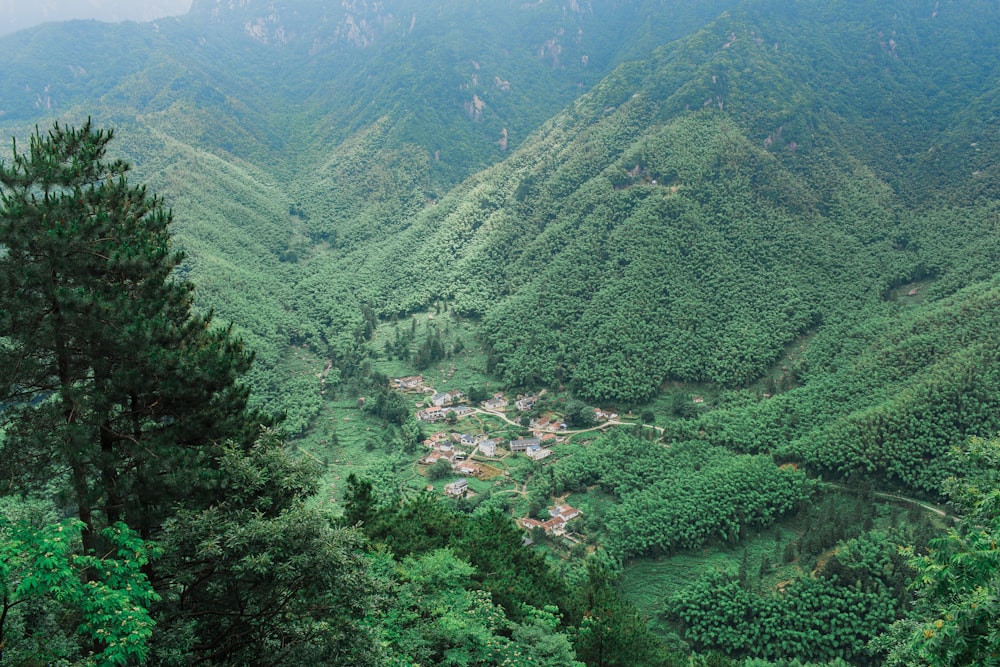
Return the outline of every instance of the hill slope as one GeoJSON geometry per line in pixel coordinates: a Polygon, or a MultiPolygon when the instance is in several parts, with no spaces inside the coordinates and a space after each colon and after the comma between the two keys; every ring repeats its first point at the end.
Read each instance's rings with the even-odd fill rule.
{"type": "MultiPolygon", "coordinates": [[[[54,114],[71,119],[88,115],[118,126],[121,151],[137,163],[140,176],[177,208],[176,233],[203,306],[234,322],[260,355],[255,384],[266,407],[289,409],[292,432],[307,429],[321,402],[316,382],[287,371],[295,354],[333,362],[347,373],[357,365],[366,309],[388,317],[442,303],[479,320],[493,371],[508,385],[565,384],[585,398],[636,405],[676,380],[739,389],[771,376],[787,346],[809,333],[816,359],[808,369],[796,366],[788,385],[818,383],[878,340],[903,305],[932,315],[940,298],[976,298],[996,266],[997,29],[999,11],[989,3],[772,2],[477,3],[396,1],[376,4],[226,3],[203,0],[185,17],[145,26],[88,23],[44,26],[0,39],[0,52],[12,66],[0,79],[4,129],[17,135],[54,114]],[[918,287],[919,299],[895,298],[918,287]],[[120,44],[135,55],[118,58],[120,44]]],[[[961,433],[986,426],[970,416],[961,433]]]]}
{"type": "MultiPolygon", "coordinates": [[[[410,311],[444,298],[462,312],[484,316],[483,333],[494,351],[497,372],[510,384],[570,382],[587,398],[632,402],[647,399],[667,380],[702,381],[737,387],[761,377],[789,342],[813,326],[877,306],[895,286],[933,277],[935,297],[990,274],[997,255],[989,194],[995,191],[994,120],[968,111],[997,87],[995,53],[987,37],[979,44],[965,45],[983,56],[958,68],[951,39],[972,17],[955,9],[921,16],[866,2],[831,8],[801,2],[802,15],[778,13],[771,3],[750,3],[642,62],[622,67],[542,129],[512,158],[472,179],[406,229],[362,252],[364,297],[385,313],[410,311]],[[804,31],[804,16],[821,18],[824,32],[804,31]]],[[[997,23],[997,11],[982,5],[977,20],[997,23]]]]}

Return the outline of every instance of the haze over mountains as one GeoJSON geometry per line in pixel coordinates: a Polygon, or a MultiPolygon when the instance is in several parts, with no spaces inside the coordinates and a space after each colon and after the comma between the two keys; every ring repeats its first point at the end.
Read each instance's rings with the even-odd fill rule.
{"type": "Polygon", "coordinates": [[[122,149],[177,210],[177,234],[203,301],[248,334],[265,370],[281,363],[288,341],[303,343],[320,357],[349,357],[363,302],[382,316],[424,308],[438,300],[483,319],[497,374],[507,383],[568,382],[594,400],[644,401],[666,380],[707,381],[735,387],[760,377],[790,341],[813,326],[869,307],[895,286],[935,276],[927,290],[945,297],[974,277],[987,278],[995,241],[971,230],[969,220],[984,219],[997,174],[994,160],[997,32],[969,27],[994,24],[998,10],[987,2],[964,4],[762,2],[456,3],[224,3],[198,0],[188,16],[150,24],[53,24],[9,36],[0,45],[10,66],[0,82],[4,126],[20,133],[46,117],[93,118],[118,126],[122,149]]]}
{"type": "MultiPolygon", "coordinates": [[[[136,176],[173,207],[175,243],[187,253],[178,275],[197,284],[196,306],[233,325],[257,356],[250,378],[257,406],[285,416],[285,433],[342,465],[337,428],[388,395],[379,367],[414,373],[419,360],[445,381],[456,371],[436,335],[450,335],[448,355],[467,345],[481,391],[540,392],[654,418],[657,443],[620,432],[530,471],[511,501],[544,506],[551,498],[598,493],[589,524],[616,560],[660,557],[717,540],[734,545],[789,513],[810,519],[838,514],[806,476],[939,500],[944,479],[961,470],[949,453],[955,445],[1000,431],[1000,55],[1000,7],[988,0],[560,0],[556,1],[360,0],[194,0],[189,13],[148,23],[52,22],[0,37],[0,133],[23,140],[36,127],[86,119],[117,129],[113,149],[136,165],[136,176]],[[718,522],[706,521],[699,503],[713,506],[718,522]]],[[[863,633],[885,627],[908,606],[898,552],[868,570],[895,576],[889,584],[859,574],[847,588],[843,616],[864,627],[829,648],[807,638],[786,649],[787,627],[753,645],[711,628],[686,640],[733,657],[848,659],[859,666],[879,664],[863,633]],[[885,614],[859,624],[856,607],[885,614]]],[[[397,396],[406,424],[385,419],[359,428],[368,472],[390,478],[400,472],[378,459],[375,430],[390,444],[420,438],[407,401],[397,396]]],[[[756,618],[750,607],[744,547],[740,619],[756,618]]],[[[819,564],[798,574],[813,587],[822,575],[819,564]]],[[[844,536],[810,545],[816,559],[844,536]]],[[[714,580],[700,592],[708,599],[726,585],[714,580]]],[[[817,610],[804,602],[794,616],[811,618],[817,610]]],[[[770,609],[799,598],[781,593],[770,609]]]]}
{"type": "Polygon", "coordinates": [[[13,32],[46,22],[88,19],[94,19],[107,22],[134,21],[148,21],[167,16],[175,16],[185,14],[190,8],[192,0],[42,0],[38,2],[25,2],[17,0],[3,0],[0,4],[0,35],[13,32]]]}

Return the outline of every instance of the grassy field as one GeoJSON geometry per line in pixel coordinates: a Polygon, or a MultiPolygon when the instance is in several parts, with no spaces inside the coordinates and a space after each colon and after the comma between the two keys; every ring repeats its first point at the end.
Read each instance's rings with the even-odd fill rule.
{"type": "MultiPolygon", "coordinates": [[[[713,544],[702,549],[661,557],[636,559],[626,563],[619,587],[624,596],[635,604],[648,619],[653,630],[665,637],[672,635],[676,630],[662,619],[669,596],[681,591],[697,579],[712,571],[727,572],[735,578],[743,566],[756,589],[778,591],[801,576],[807,576],[820,566],[836,551],[836,547],[827,550],[815,558],[801,559],[794,547],[811,527],[800,515],[786,520],[769,529],[757,532],[745,538],[735,545],[713,544]]],[[[875,528],[901,523],[908,510],[895,504],[880,501],[874,504],[875,528]]],[[[856,496],[844,492],[841,497],[845,504],[853,504],[856,496]]]]}
{"type": "MultiPolygon", "coordinates": [[[[700,577],[713,570],[731,572],[735,576],[746,553],[748,574],[752,577],[757,577],[763,562],[766,570],[760,584],[765,587],[775,587],[781,582],[800,576],[802,572],[797,562],[782,564],[784,550],[788,543],[797,541],[800,535],[789,526],[779,526],[745,540],[734,546],[713,545],[696,551],[687,552],[668,557],[638,559],[627,563],[620,584],[620,590],[630,600],[656,625],[666,599],[700,577]]],[[[661,632],[668,631],[665,627],[657,628],[661,632]]]]}
{"type": "Polygon", "coordinates": [[[373,370],[384,374],[389,377],[402,377],[421,373],[428,384],[439,391],[458,389],[465,391],[472,386],[484,387],[491,392],[501,390],[498,381],[486,374],[486,355],[477,337],[474,322],[446,313],[420,312],[398,321],[381,322],[374,332],[369,346],[377,358],[372,365],[373,370]],[[414,354],[429,335],[437,333],[447,353],[446,358],[431,364],[426,370],[415,370],[412,360],[414,354]],[[401,360],[398,355],[387,355],[385,348],[386,343],[393,344],[398,337],[411,338],[406,346],[407,358],[401,360]],[[455,352],[456,346],[461,351],[455,352]]]}

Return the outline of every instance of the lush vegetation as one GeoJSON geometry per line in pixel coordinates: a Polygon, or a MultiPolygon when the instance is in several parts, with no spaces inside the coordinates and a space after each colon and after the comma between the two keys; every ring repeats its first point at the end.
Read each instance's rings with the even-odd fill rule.
{"type": "Polygon", "coordinates": [[[423,2],[231,4],[197,0],[189,16],[152,25],[50,24],[0,39],[0,130],[18,137],[13,160],[0,167],[0,455],[9,474],[0,508],[0,646],[9,662],[369,664],[988,664],[995,652],[995,442],[999,430],[997,170],[998,9],[984,0],[922,7],[907,2],[742,0],[584,3],[423,2]],[[421,398],[389,389],[389,379],[417,373],[438,389],[462,389],[475,404],[496,392],[542,395],[532,408],[445,425],[521,438],[533,419],[556,413],[571,431],[597,428],[594,405],[620,412],[629,427],[573,435],[542,462],[503,456],[458,504],[438,497],[454,466],[416,464],[429,427],[413,418],[421,398]],[[530,550],[509,516],[535,517],[562,501],[584,510],[565,539],[536,528],[530,550]],[[628,578],[651,562],[696,572],[669,585],[628,578]],[[921,500],[963,515],[952,529],[922,520],[921,500]],[[617,590],[646,589],[641,615],[617,590]],[[117,142],[83,121],[115,126],[117,142]],[[40,135],[54,115],[70,122],[40,135]]]}
{"type": "Polygon", "coordinates": [[[803,496],[803,475],[790,468],[778,468],[770,457],[735,455],[723,448],[684,445],[668,448],[618,431],[602,438],[549,471],[549,476],[537,476],[532,479],[532,493],[556,497],[568,491],[581,492],[597,484],[621,502],[607,510],[601,520],[605,547],[619,559],[696,548],[713,539],[736,542],[750,530],[767,527],[791,510],[803,496]]]}

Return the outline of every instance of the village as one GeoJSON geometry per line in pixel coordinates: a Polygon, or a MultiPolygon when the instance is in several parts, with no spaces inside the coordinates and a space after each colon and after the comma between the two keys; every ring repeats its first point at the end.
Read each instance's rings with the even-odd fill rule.
{"type": "MultiPolygon", "coordinates": [[[[422,396],[415,417],[422,423],[447,427],[433,433],[422,442],[428,451],[417,462],[427,477],[447,472],[458,477],[444,485],[443,493],[457,500],[474,495],[469,479],[488,481],[507,474],[502,466],[507,457],[522,456],[533,462],[541,462],[553,455],[555,447],[567,442],[569,433],[567,424],[557,414],[545,413],[529,419],[525,415],[534,409],[541,395],[522,395],[510,400],[501,391],[475,405],[470,405],[466,395],[458,390],[440,392],[426,384],[422,376],[417,375],[392,379],[391,386],[398,391],[422,396]],[[509,431],[502,436],[476,428],[463,429],[462,425],[472,415],[495,417],[502,424],[531,433],[518,437],[507,437],[509,431]],[[516,413],[518,420],[508,417],[508,410],[516,413]]],[[[565,538],[577,543],[566,523],[582,515],[580,510],[561,502],[548,508],[548,518],[544,520],[523,517],[517,521],[531,536],[542,530],[547,535],[565,538]]],[[[595,431],[616,422],[620,415],[596,407],[594,413],[595,431]]]]}

